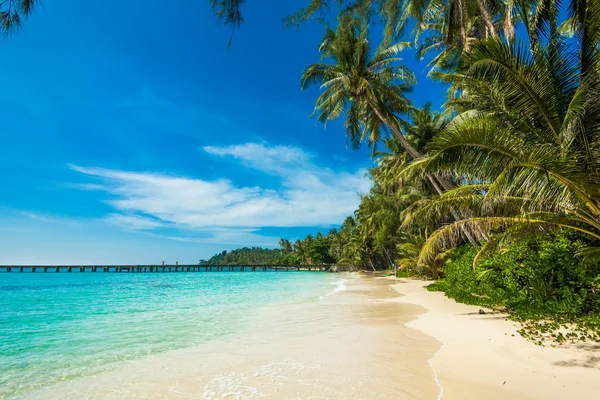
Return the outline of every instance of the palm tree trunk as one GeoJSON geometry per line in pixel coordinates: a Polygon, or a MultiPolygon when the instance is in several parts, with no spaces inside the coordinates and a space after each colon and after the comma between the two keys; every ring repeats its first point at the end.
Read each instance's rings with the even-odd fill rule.
{"type": "Polygon", "coordinates": [[[390,130],[401,145],[408,153],[413,159],[417,159],[423,156],[417,151],[408,141],[402,134],[396,125],[391,124],[387,118],[380,112],[379,108],[371,99],[367,98],[367,102],[373,111],[377,116],[390,130]]]}
{"type": "MultiPolygon", "coordinates": [[[[403,147],[414,160],[422,157],[422,154],[417,151],[402,134],[396,125],[390,123],[388,119],[382,114],[375,103],[367,97],[368,104],[378,117],[390,130],[403,147]]],[[[445,178],[436,175],[428,174],[427,178],[440,196],[443,192],[454,188],[452,182],[445,178]],[[442,187],[437,184],[436,180],[440,183],[442,187]]],[[[468,230],[463,229],[463,232],[471,244],[476,245],[479,243],[468,230]]],[[[459,220],[458,215],[454,212],[451,213],[456,220],[459,220]]]]}
{"type": "Polygon", "coordinates": [[[504,24],[504,32],[506,37],[508,41],[512,41],[514,37],[515,33],[513,20],[512,11],[514,5],[512,0],[504,7],[506,7],[505,11],[504,24]]]}
{"type": "Polygon", "coordinates": [[[434,177],[434,176],[428,174],[427,177],[427,178],[434,188],[436,192],[440,195],[445,191],[439,186],[437,181],[434,177]]]}
{"type": "MultiPolygon", "coordinates": [[[[390,130],[394,136],[400,143],[401,145],[413,159],[418,159],[422,157],[422,154],[415,149],[402,134],[396,125],[390,123],[388,119],[382,114],[375,103],[371,99],[367,98],[367,102],[373,111],[378,117],[390,130]]],[[[452,189],[455,186],[448,180],[438,176],[427,175],[427,178],[440,196],[445,191],[452,189]],[[442,186],[438,185],[438,181],[442,186]]]]}
{"type": "Polygon", "coordinates": [[[389,254],[386,249],[385,246],[382,246],[383,251],[387,259],[388,264],[389,262],[390,267],[394,265],[396,264],[394,263],[389,255],[389,254]]]}
{"type": "Polygon", "coordinates": [[[493,24],[492,19],[483,0],[477,0],[478,7],[483,17],[485,25],[486,25],[486,37],[494,37],[496,36],[496,32],[493,24]]]}
{"type": "Polygon", "coordinates": [[[368,260],[370,264],[373,271],[376,271],[376,269],[373,262],[371,258],[371,256],[367,256],[368,258],[368,260]]]}
{"type": "Polygon", "coordinates": [[[443,191],[447,191],[452,189],[456,187],[455,186],[453,182],[449,179],[436,174],[435,177],[444,189],[443,191]]]}
{"type": "Polygon", "coordinates": [[[468,48],[467,47],[467,36],[465,19],[465,15],[464,11],[463,2],[462,0],[457,0],[457,6],[459,14],[460,29],[463,48],[464,49],[468,48]]]}

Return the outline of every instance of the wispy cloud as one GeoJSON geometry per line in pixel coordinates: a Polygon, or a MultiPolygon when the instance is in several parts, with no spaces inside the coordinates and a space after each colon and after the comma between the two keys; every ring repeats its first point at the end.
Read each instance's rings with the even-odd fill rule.
{"type": "MultiPolygon", "coordinates": [[[[116,210],[105,219],[130,229],[158,232],[162,227],[180,231],[175,237],[186,238],[181,232],[196,232],[203,233],[216,243],[240,243],[234,240],[241,240],[249,244],[261,237],[255,230],[266,227],[305,227],[334,225],[339,223],[357,207],[359,193],[368,191],[371,183],[364,176],[365,171],[341,172],[318,166],[310,154],[296,147],[249,143],[240,145],[221,147],[209,146],[202,148],[205,152],[221,158],[230,157],[232,161],[279,178],[282,183],[278,190],[235,184],[226,177],[210,181],[197,178],[168,175],[150,172],[136,172],[70,165],[71,169],[101,182],[86,185],[81,188],[101,190],[110,195],[104,200],[116,210]]],[[[208,240],[204,237],[196,240],[208,240]]]]}
{"type": "Polygon", "coordinates": [[[230,156],[238,160],[249,167],[277,175],[283,174],[288,171],[297,169],[304,170],[308,169],[315,170],[321,169],[311,162],[311,155],[299,148],[290,146],[268,146],[264,144],[256,143],[247,143],[245,144],[235,145],[223,147],[211,146],[206,146],[201,149],[210,154],[222,157],[230,156]]]}
{"type": "Polygon", "coordinates": [[[127,227],[134,230],[138,230],[153,229],[161,227],[166,227],[168,224],[158,220],[151,218],[138,215],[132,215],[112,213],[105,217],[106,221],[123,227],[127,227]]]}
{"type": "Polygon", "coordinates": [[[262,235],[258,234],[256,229],[210,229],[203,232],[208,235],[206,237],[165,235],[152,232],[144,232],[147,234],[154,237],[182,242],[191,243],[205,244],[209,243],[245,245],[260,246],[272,246],[276,244],[280,238],[275,236],[262,235]]]}
{"type": "Polygon", "coordinates": [[[81,226],[81,221],[71,218],[49,214],[9,208],[7,207],[2,207],[2,210],[7,212],[10,214],[28,218],[29,220],[37,221],[56,226],[57,225],[81,226]]]}

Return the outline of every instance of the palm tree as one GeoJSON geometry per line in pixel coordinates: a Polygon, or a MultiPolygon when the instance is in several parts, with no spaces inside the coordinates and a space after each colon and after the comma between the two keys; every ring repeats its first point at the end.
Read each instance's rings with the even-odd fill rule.
{"type": "Polygon", "coordinates": [[[400,63],[399,53],[409,46],[403,42],[378,51],[372,57],[368,36],[368,30],[365,23],[351,18],[341,18],[336,31],[327,28],[325,36],[319,48],[324,58],[333,62],[314,64],[306,68],[301,80],[303,90],[312,84],[319,83],[323,91],[316,101],[314,113],[322,123],[335,119],[345,113],[346,117],[345,125],[348,137],[355,148],[365,139],[371,145],[379,140],[381,131],[387,128],[414,159],[421,156],[404,137],[400,131],[397,115],[409,111],[409,102],[406,95],[415,81],[414,76],[408,68],[400,63]]]}
{"type": "Polygon", "coordinates": [[[457,72],[437,75],[452,85],[457,95],[447,103],[460,114],[429,145],[430,154],[412,165],[404,172],[424,174],[450,172],[462,177],[463,185],[407,213],[405,227],[413,220],[423,221],[427,218],[448,223],[432,234],[421,251],[420,262],[430,262],[440,250],[457,244],[462,238],[462,232],[468,231],[483,240],[489,239],[481,251],[480,256],[527,230],[541,230],[565,228],[583,232],[596,239],[600,239],[600,104],[596,95],[600,92],[599,44],[600,40],[600,4],[586,4],[575,17],[580,38],[576,41],[566,40],[559,34],[557,19],[551,19],[546,41],[532,46],[517,42],[507,42],[498,38],[479,41],[469,55],[464,55],[457,72]],[[451,210],[461,217],[453,221],[446,219],[451,210]]]}
{"type": "Polygon", "coordinates": [[[402,127],[406,138],[419,152],[424,153],[426,145],[430,141],[440,132],[446,127],[449,121],[448,115],[440,112],[432,111],[432,104],[428,102],[421,108],[411,108],[408,121],[402,121],[402,127]]]}
{"type": "Polygon", "coordinates": [[[32,14],[39,0],[4,0],[0,2],[0,30],[5,36],[10,34],[21,28],[24,18],[32,14]]]}
{"type": "Polygon", "coordinates": [[[279,241],[279,245],[282,249],[285,254],[288,254],[292,252],[292,246],[289,240],[285,239],[286,238],[281,238],[279,241]]]}
{"type": "MultiPolygon", "coordinates": [[[[483,38],[496,37],[503,32],[506,38],[513,39],[516,20],[521,14],[527,15],[531,2],[523,2],[491,0],[384,0],[380,1],[364,0],[337,0],[339,16],[356,18],[368,21],[382,20],[384,25],[384,39],[382,44],[386,46],[402,37],[407,27],[413,27],[411,35],[418,46],[418,54],[423,58],[425,54],[432,51],[436,53],[431,65],[436,69],[448,70],[453,68],[462,53],[468,53],[476,41],[483,38]]],[[[309,0],[308,5],[286,19],[287,25],[297,25],[315,17],[321,21],[325,21],[332,2],[320,0],[309,0]]],[[[549,13],[542,12],[540,21],[549,13]]],[[[549,2],[539,2],[545,5],[549,2]]]]}
{"type": "Polygon", "coordinates": [[[231,25],[234,29],[240,26],[243,21],[242,9],[246,2],[246,0],[208,0],[210,5],[218,20],[226,25],[231,25]]]}
{"type": "MultiPolygon", "coordinates": [[[[413,73],[404,64],[399,64],[402,60],[398,55],[410,44],[401,42],[377,51],[371,56],[367,25],[362,21],[347,17],[342,17],[335,32],[327,27],[325,36],[319,48],[324,58],[334,62],[313,64],[306,68],[301,79],[302,90],[315,83],[320,83],[323,91],[316,101],[314,112],[320,122],[325,123],[346,114],[345,129],[352,144],[356,149],[364,140],[373,147],[380,140],[382,131],[389,129],[393,136],[413,159],[423,156],[402,134],[398,114],[407,113],[410,109],[410,103],[406,96],[415,80],[413,73]]],[[[447,178],[439,176],[426,176],[438,193],[453,188],[452,184],[447,178]]]]}

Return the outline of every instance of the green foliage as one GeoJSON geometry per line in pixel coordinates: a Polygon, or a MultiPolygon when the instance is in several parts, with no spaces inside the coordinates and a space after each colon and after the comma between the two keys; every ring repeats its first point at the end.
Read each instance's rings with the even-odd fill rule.
{"type": "Polygon", "coordinates": [[[230,252],[224,251],[215,255],[208,260],[201,260],[199,264],[230,265],[275,264],[282,265],[307,264],[334,264],[338,259],[332,255],[332,244],[337,233],[337,230],[332,230],[326,237],[319,233],[314,237],[310,234],[303,240],[298,240],[292,245],[289,240],[282,238],[279,242],[281,249],[266,249],[257,247],[236,249],[230,252]]]}
{"type": "MultiPolygon", "coordinates": [[[[321,90],[313,114],[323,123],[343,117],[348,142],[355,148],[366,142],[372,149],[377,164],[368,172],[374,184],[370,192],[361,196],[357,211],[338,229],[294,242],[282,238],[279,249],[245,248],[218,254],[203,263],[226,264],[281,264],[346,262],[372,269],[398,268],[398,274],[445,277],[429,287],[465,303],[504,307],[525,324],[522,334],[537,341],[546,334],[558,341],[586,338],[599,339],[600,309],[600,151],[600,1],[563,3],[553,0],[541,2],[383,0],[306,0],[306,6],[285,21],[292,26],[313,18],[330,22],[328,10],[338,10],[337,27],[328,28],[319,47],[322,62],[308,66],[301,77],[302,88],[317,84],[321,90]],[[419,59],[431,54],[431,77],[449,85],[448,98],[441,113],[413,107],[407,95],[415,83],[414,74],[401,62],[400,53],[414,42],[419,59]],[[368,27],[378,20],[384,23],[384,40],[376,47],[368,27]],[[414,28],[409,42],[399,41],[408,25],[414,28]],[[559,327],[574,322],[578,323],[565,332],[559,327]],[[389,152],[376,152],[382,141],[389,152]]],[[[38,0],[0,0],[0,29],[5,35],[19,28],[24,17],[30,15],[38,0]]],[[[246,0],[208,0],[218,20],[235,29],[241,25],[246,0]]]]}
{"type": "Polygon", "coordinates": [[[524,322],[522,334],[538,343],[542,344],[542,337],[550,338],[557,342],[586,338],[595,340],[600,339],[600,263],[593,261],[586,261],[576,256],[580,249],[588,244],[585,235],[566,231],[558,233],[526,238],[481,263],[477,269],[473,270],[473,260],[480,249],[471,245],[459,246],[443,267],[444,278],[429,286],[429,290],[440,291],[462,303],[506,308],[514,319],[524,322]],[[565,330],[564,326],[572,326],[565,330]]]}
{"type": "Polygon", "coordinates": [[[382,135],[389,130],[413,158],[421,156],[404,137],[400,132],[398,114],[408,112],[410,103],[406,96],[415,80],[414,75],[401,61],[400,54],[411,43],[400,42],[373,52],[369,38],[368,23],[346,16],[342,16],[336,29],[327,28],[325,35],[319,48],[324,62],[310,65],[305,69],[301,79],[301,86],[303,90],[312,85],[319,84],[322,91],[316,102],[313,114],[320,122],[325,123],[345,115],[345,125],[347,138],[355,149],[365,142],[375,149],[382,135]]]}
{"type": "Polygon", "coordinates": [[[256,247],[246,248],[237,249],[229,252],[225,251],[216,254],[207,261],[202,260],[201,264],[218,265],[240,265],[263,264],[274,264],[279,263],[283,255],[281,250],[277,249],[267,249],[256,247]]]}
{"type": "MultiPolygon", "coordinates": [[[[447,108],[458,113],[447,127],[428,142],[428,155],[404,170],[409,175],[448,174],[460,178],[461,187],[446,192],[409,216],[421,220],[425,218],[438,222],[438,228],[424,245],[418,263],[430,264],[438,252],[460,244],[468,239],[472,242],[487,240],[491,235],[500,233],[513,236],[514,230],[546,231],[559,228],[567,228],[583,232],[592,237],[600,238],[600,187],[598,177],[600,164],[600,104],[596,99],[600,86],[599,54],[596,43],[592,52],[587,42],[567,41],[554,31],[547,45],[531,48],[522,41],[508,42],[500,38],[482,40],[473,45],[468,54],[463,54],[455,71],[436,75],[442,80],[453,85],[447,108]]],[[[600,34],[599,24],[590,22],[589,28],[600,34]]]]}
{"type": "Polygon", "coordinates": [[[243,21],[242,9],[246,2],[246,0],[208,0],[214,14],[219,21],[234,28],[239,27],[243,21]]]}
{"type": "Polygon", "coordinates": [[[443,291],[450,297],[462,303],[480,305],[490,307],[497,305],[502,304],[506,298],[506,293],[504,289],[493,285],[490,279],[483,279],[488,273],[480,270],[474,271],[472,266],[474,258],[478,251],[478,247],[471,245],[464,245],[455,249],[451,257],[442,267],[443,279],[439,280],[428,287],[429,290],[436,291],[443,291]]]}

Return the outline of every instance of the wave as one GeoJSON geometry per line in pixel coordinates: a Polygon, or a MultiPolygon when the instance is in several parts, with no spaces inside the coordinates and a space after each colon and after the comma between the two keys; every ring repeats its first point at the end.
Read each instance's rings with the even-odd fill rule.
{"type": "Polygon", "coordinates": [[[336,286],[335,287],[332,291],[331,291],[319,297],[320,301],[324,300],[325,298],[334,294],[338,292],[343,291],[346,289],[346,285],[344,284],[348,281],[340,278],[339,280],[329,283],[336,286]]]}

